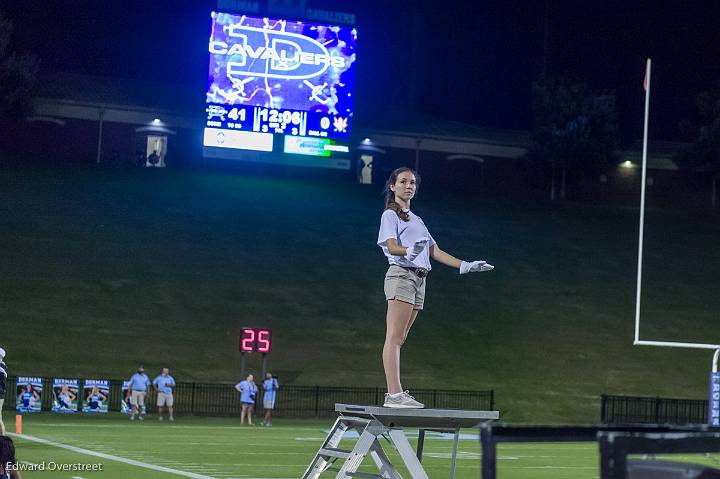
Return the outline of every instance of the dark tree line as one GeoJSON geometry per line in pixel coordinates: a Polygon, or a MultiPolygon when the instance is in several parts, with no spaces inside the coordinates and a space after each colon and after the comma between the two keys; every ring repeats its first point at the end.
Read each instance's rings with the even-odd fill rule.
{"type": "Polygon", "coordinates": [[[692,145],[686,150],[677,155],[676,160],[683,167],[706,175],[712,183],[711,194],[711,204],[714,209],[718,206],[718,183],[720,179],[720,82],[712,88],[698,94],[696,98],[696,104],[698,119],[695,123],[685,120],[680,124],[681,131],[692,141],[692,145]]]}
{"type": "Polygon", "coordinates": [[[612,164],[618,144],[615,92],[592,92],[585,83],[563,76],[543,75],[532,84],[532,106],[534,117],[534,125],[528,157],[535,165],[541,165],[550,172],[550,197],[565,199],[568,181],[580,182],[595,179],[612,164]]]}
{"type": "Polygon", "coordinates": [[[11,41],[14,30],[14,22],[0,10],[0,93],[0,116],[16,118],[23,118],[32,112],[34,95],[36,88],[39,65],[39,58],[33,54],[25,53],[20,53],[11,49],[11,41]]]}
{"type": "MultiPolygon", "coordinates": [[[[568,183],[579,183],[595,180],[617,162],[618,134],[615,92],[592,92],[585,83],[563,76],[543,75],[532,84],[534,124],[528,158],[535,165],[549,173],[551,199],[565,199],[568,183]]],[[[692,144],[675,156],[676,161],[682,169],[705,175],[711,183],[711,204],[714,209],[720,204],[720,81],[714,87],[698,94],[696,98],[697,119],[693,122],[685,120],[679,124],[681,132],[692,144]]]]}

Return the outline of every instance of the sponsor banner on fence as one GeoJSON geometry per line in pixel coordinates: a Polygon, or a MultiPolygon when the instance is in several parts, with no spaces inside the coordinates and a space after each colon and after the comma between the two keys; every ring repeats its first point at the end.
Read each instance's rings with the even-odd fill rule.
{"type": "Polygon", "coordinates": [[[77,379],[54,378],[52,389],[53,393],[52,412],[59,413],[74,413],[78,412],[78,402],[79,380],[77,379]]]}
{"type": "Polygon", "coordinates": [[[710,376],[709,399],[708,404],[709,408],[708,413],[708,423],[712,426],[720,426],[720,372],[713,372],[710,376]]]}
{"type": "Polygon", "coordinates": [[[122,388],[121,392],[122,396],[121,401],[121,413],[126,414],[131,414],[131,408],[130,399],[129,386],[128,388],[129,382],[124,380],[122,383],[122,388]]]}
{"type": "Polygon", "coordinates": [[[85,413],[107,413],[110,400],[110,384],[109,380],[86,379],[84,382],[84,401],[82,411],[85,413]]]}
{"type": "Polygon", "coordinates": [[[41,411],[41,401],[43,386],[43,382],[42,378],[32,377],[18,377],[16,384],[17,388],[16,411],[23,413],[36,412],[41,411]]]}

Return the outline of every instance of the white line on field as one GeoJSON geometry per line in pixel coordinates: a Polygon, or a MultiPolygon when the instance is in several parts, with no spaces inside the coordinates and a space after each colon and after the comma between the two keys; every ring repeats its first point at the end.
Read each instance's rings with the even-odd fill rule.
{"type": "Polygon", "coordinates": [[[574,470],[578,469],[591,470],[597,470],[597,466],[554,466],[547,465],[543,466],[503,466],[504,469],[567,469],[574,470]]]}
{"type": "Polygon", "coordinates": [[[37,437],[26,435],[9,434],[18,439],[24,439],[35,442],[72,451],[77,453],[101,458],[161,472],[197,479],[214,479],[210,476],[202,475],[147,463],[99,452],[68,445],[58,443],[37,437]]]}
{"type": "MultiPolygon", "coordinates": [[[[458,460],[471,459],[475,460],[480,459],[481,455],[480,453],[472,452],[461,451],[457,451],[456,456],[458,460]]],[[[430,457],[444,459],[448,459],[452,457],[452,453],[434,453],[428,452],[423,455],[430,457]]]]}
{"type": "MultiPolygon", "coordinates": [[[[25,439],[47,445],[65,449],[78,453],[102,458],[149,469],[196,479],[216,479],[212,477],[155,465],[121,457],[58,443],[29,435],[18,435],[11,433],[7,434],[19,439],[25,439]]],[[[297,479],[295,478],[279,478],[247,477],[243,476],[235,479],[297,479]]],[[[256,464],[236,464],[239,466],[256,466],[256,464]]],[[[298,467],[306,465],[287,465],[287,467],[298,467]]]]}
{"type": "MultiPolygon", "coordinates": [[[[193,425],[174,425],[165,427],[158,424],[148,424],[141,426],[137,426],[138,429],[165,429],[169,428],[174,429],[200,429],[221,430],[264,431],[259,434],[269,434],[272,432],[300,431],[309,429],[307,427],[279,426],[271,427],[272,431],[255,427],[228,425],[222,425],[218,426],[197,424],[193,425]]],[[[73,423],[33,423],[33,425],[45,427],[72,428],[90,428],[94,429],[101,428],[124,428],[130,425],[123,421],[122,423],[104,424],[84,424],[72,422],[73,423]]]]}

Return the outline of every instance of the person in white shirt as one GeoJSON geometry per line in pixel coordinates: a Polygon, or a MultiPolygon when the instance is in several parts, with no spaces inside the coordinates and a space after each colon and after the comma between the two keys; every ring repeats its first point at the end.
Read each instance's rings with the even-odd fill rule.
{"type": "Polygon", "coordinates": [[[423,404],[415,400],[407,391],[403,391],[400,380],[400,350],[419,312],[423,309],[427,275],[432,268],[430,259],[459,270],[460,274],[491,270],[495,267],[483,261],[463,261],[441,250],[421,219],[410,210],[411,201],[416,195],[420,177],[411,168],[403,167],[393,171],[386,184],[385,210],[382,214],[378,242],[390,265],[385,277],[384,289],[388,307],[386,319],[387,327],[382,356],[388,391],[385,395],[384,407],[399,408],[424,408],[423,404]]]}

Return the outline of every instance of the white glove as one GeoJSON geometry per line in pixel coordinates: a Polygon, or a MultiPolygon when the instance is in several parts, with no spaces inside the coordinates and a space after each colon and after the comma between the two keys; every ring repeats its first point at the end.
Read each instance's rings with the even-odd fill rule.
{"type": "Polygon", "coordinates": [[[415,243],[414,245],[407,247],[405,258],[412,262],[424,249],[427,245],[429,241],[428,239],[424,239],[415,243]]]}
{"type": "Polygon", "coordinates": [[[484,261],[476,261],[470,262],[462,261],[459,270],[460,274],[464,274],[474,272],[479,272],[494,270],[494,266],[484,261]]]}

